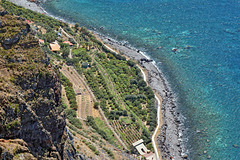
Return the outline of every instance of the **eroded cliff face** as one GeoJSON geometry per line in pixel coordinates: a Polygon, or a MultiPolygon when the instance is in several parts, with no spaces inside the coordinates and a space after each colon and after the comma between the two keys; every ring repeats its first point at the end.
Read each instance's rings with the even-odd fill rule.
{"type": "Polygon", "coordinates": [[[22,18],[6,14],[6,15],[0,17],[0,40],[1,44],[0,49],[0,160],[6,155],[11,157],[22,156],[22,152],[16,152],[16,148],[21,148],[24,153],[32,158],[45,159],[51,158],[62,159],[66,156],[64,152],[64,145],[66,146],[67,135],[64,131],[66,125],[64,113],[61,104],[61,89],[59,72],[49,63],[49,60],[46,55],[40,48],[37,40],[32,32],[30,27],[22,18]],[[5,147],[15,148],[11,151],[5,147]],[[10,145],[5,145],[8,141],[10,145]]]}

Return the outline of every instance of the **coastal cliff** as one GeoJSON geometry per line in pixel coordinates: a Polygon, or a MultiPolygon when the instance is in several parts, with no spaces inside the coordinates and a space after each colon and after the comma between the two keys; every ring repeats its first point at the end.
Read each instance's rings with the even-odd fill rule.
{"type": "Polygon", "coordinates": [[[0,159],[19,159],[20,157],[26,159],[68,159],[71,152],[73,157],[76,153],[76,152],[71,144],[69,144],[68,135],[65,128],[66,126],[65,115],[62,108],[61,99],[61,87],[59,71],[51,65],[47,56],[40,48],[38,41],[34,36],[34,33],[24,19],[19,17],[10,15],[5,12],[1,12],[0,21],[0,39],[1,43],[0,50],[0,159]],[[68,148],[63,147],[68,146],[68,148]]]}

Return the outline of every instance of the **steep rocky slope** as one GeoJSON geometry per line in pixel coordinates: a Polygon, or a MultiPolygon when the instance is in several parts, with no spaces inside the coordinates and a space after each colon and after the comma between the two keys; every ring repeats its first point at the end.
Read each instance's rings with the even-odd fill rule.
{"type": "Polygon", "coordinates": [[[40,159],[50,159],[54,158],[59,159],[66,159],[71,151],[75,155],[75,152],[71,144],[67,145],[68,136],[65,132],[65,128],[66,124],[63,110],[61,106],[61,89],[59,72],[49,63],[49,60],[44,52],[40,48],[37,39],[35,39],[34,34],[29,25],[22,18],[14,16],[1,12],[0,21],[0,40],[1,44],[0,49],[0,159],[9,158],[18,159],[19,156],[29,159],[37,158],[40,159]],[[71,146],[65,149],[64,146],[71,146]]]}

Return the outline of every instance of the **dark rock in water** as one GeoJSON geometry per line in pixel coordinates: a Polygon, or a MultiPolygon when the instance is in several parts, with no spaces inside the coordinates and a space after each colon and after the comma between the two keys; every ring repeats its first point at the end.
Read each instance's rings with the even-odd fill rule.
{"type": "Polygon", "coordinates": [[[192,46],[188,45],[184,48],[186,49],[190,49],[191,47],[192,46]]]}
{"type": "Polygon", "coordinates": [[[172,51],[175,52],[179,49],[176,48],[172,48],[172,51]]]}
{"type": "Polygon", "coordinates": [[[143,58],[141,58],[140,61],[151,62],[154,60],[143,58]]]}
{"type": "Polygon", "coordinates": [[[237,144],[233,144],[234,149],[235,148],[239,148],[239,147],[237,144]]]}
{"type": "Polygon", "coordinates": [[[184,159],[187,159],[188,157],[187,153],[186,155],[185,153],[183,156],[184,159]]]}
{"type": "Polygon", "coordinates": [[[196,132],[198,133],[202,132],[201,131],[197,129],[196,132]]]}

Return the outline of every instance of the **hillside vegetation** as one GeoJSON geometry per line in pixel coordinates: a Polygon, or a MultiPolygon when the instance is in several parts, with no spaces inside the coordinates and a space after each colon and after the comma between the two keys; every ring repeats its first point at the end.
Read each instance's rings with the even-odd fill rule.
{"type": "Polygon", "coordinates": [[[0,50],[0,139],[8,139],[6,140],[1,140],[0,154],[4,153],[4,157],[12,159],[21,157],[26,159],[30,158],[48,158],[50,157],[60,159],[68,156],[65,152],[70,148],[64,148],[66,141],[67,135],[64,131],[66,123],[61,105],[60,82],[60,73],[50,64],[46,54],[42,51],[34,34],[29,25],[20,17],[10,15],[5,12],[0,18],[1,23],[0,30],[0,39],[1,43],[0,50]]]}
{"type": "MultiPolygon", "coordinates": [[[[52,77],[54,71],[56,78],[62,78],[62,83],[66,91],[67,100],[70,106],[64,105],[68,127],[76,137],[82,137],[81,143],[87,146],[96,156],[101,155],[96,148],[92,147],[86,140],[91,138],[84,136],[87,133],[93,133],[93,136],[98,136],[107,143],[112,144],[120,149],[124,149],[128,151],[132,150],[132,143],[142,138],[149,149],[152,149],[150,133],[154,130],[156,123],[156,112],[154,93],[150,87],[146,84],[142,77],[141,72],[134,61],[130,60],[123,56],[107,49],[104,44],[95,37],[90,31],[83,27],[78,27],[78,25],[72,26],[41,14],[30,11],[12,4],[6,1],[0,4],[11,13],[20,16],[25,19],[17,18],[34,22],[25,26],[31,27],[38,38],[45,41],[41,45],[42,52],[38,51],[39,47],[38,41],[32,37],[31,43],[23,39],[19,40],[19,45],[13,45],[7,52],[3,49],[2,56],[10,63],[6,63],[7,68],[13,67],[15,71],[10,76],[11,83],[26,86],[28,81],[22,81],[20,77],[24,76],[24,78],[29,77],[28,72],[34,72],[32,79],[37,79],[44,78],[48,82],[52,77]],[[56,63],[60,69],[65,62],[68,66],[73,66],[83,80],[90,88],[96,98],[94,105],[95,109],[102,110],[109,123],[127,147],[126,149],[114,139],[111,129],[103,127],[104,122],[102,116],[96,117],[88,116],[86,120],[79,120],[76,112],[79,108],[74,90],[73,83],[64,76],[50,66],[56,63]],[[49,47],[49,43],[56,41],[61,46],[61,51],[52,52],[49,47]],[[28,56],[26,60],[22,60],[26,57],[22,54],[18,55],[10,51],[14,48],[28,56]],[[27,53],[25,49],[18,46],[29,46],[34,55],[27,53]],[[63,43],[65,41],[70,41],[74,46],[63,43]],[[15,65],[16,60],[20,65],[15,65]],[[46,56],[51,57],[52,62],[46,56]],[[67,34],[63,34],[63,29],[67,34]],[[14,64],[10,64],[13,60],[14,64]]],[[[40,93],[53,94],[52,86],[34,96],[30,100],[34,101],[40,93]]],[[[112,151],[105,147],[100,147],[109,157],[113,157],[115,153],[110,154],[112,151]]],[[[0,35],[4,37],[12,36],[23,29],[14,27],[12,35],[0,35]]],[[[47,102],[50,104],[58,102],[61,97],[52,96],[57,99],[53,102],[47,102]]],[[[53,105],[59,106],[59,111],[63,110],[61,103],[53,105]]],[[[35,94],[34,90],[29,90],[28,94],[35,94]]],[[[37,86],[32,83],[28,85],[34,88],[37,86]]],[[[56,89],[60,90],[60,84],[56,89]]],[[[10,25],[17,26],[15,23],[10,25]]],[[[49,83],[44,84],[49,86],[49,83]]],[[[4,78],[2,81],[4,84],[4,78]]]]}

